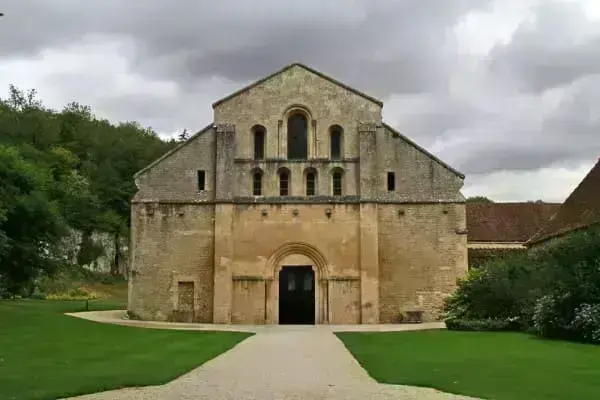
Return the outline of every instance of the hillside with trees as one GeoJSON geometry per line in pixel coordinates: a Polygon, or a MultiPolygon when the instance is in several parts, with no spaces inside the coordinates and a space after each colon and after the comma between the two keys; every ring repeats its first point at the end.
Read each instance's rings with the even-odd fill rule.
{"type": "Polygon", "coordinates": [[[173,147],[177,141],[164,142],[151,128],[145,128],[134,122],[114,124],[95,117],[89,107],[75,103],[68,104],[60,111],[52,110],[44,106],[34,90],[24,92],[11,85],[8,97],[0,100],[0,296],[33,292],[35,280],[49,274],[65,265],[87,265],[103,252],[102,244],[93,238],[100,233],[114,241],[115,250],[110,263],[110,273],[117,274],[123,270],[123,261],[120,253],[121,243],[127,243],[130,221],[130,200],[136,190],[133,174],[173,147]],[[66,245],[69,241],[77,243],[70,247],[66,245]],[[69,252],[68,248],[75,248],[76,252],[69,252]]]}

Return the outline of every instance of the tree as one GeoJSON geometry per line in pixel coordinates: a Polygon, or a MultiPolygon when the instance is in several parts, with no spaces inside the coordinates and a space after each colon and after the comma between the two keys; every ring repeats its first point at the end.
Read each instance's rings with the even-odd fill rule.
{"type": "Polygon", "coordinates": [[[467,203],[494,203],[492,200],[484,196],[478,195],[480,196],[476,196],[468,197],[466,200],[467,203]]]}
{"type": "Polygon", "coordinates": [[[11,294],[18,294],[24,288],[31,292],[34,279],[43,273],[51,273],[58,264],[54,247],[65,232],[66,227],[57,207],[47,196],[47,191],[51,178],[46,172],[25,161],[16,148],[0,145],[0,288],[11,294]]]}
{"type": "Polygon", "coordinates": [[[178,140],[182,142],[188,140],[189,138],[190,137],[188,132],[187,129],[184,129],[182,133],[178,136],[178,140]]]}
{"type": "MultiPolygon", "coordinates": [[[[96,118],[89,107],[75,102],[69,103],[59,112],[45,108],[34,90],[22,91],[11,85],[7,99],[0,99],[0,144],[6,157],[17,158],[10,163],[22,165],[20,179],[8,174],[16,180],[13,185],[29,182],[35,177],[34,189],[24,197],[18,189],[4,189],[12,186],[1,182],[4,198],[0,198],[0,223],[10,225],[15,212],[37,212],[41,220],[36,223],[47,223],[48,232],[51,227],[66,226],[82,233],[81,247],[84,252],[92,232],[106,232],[114,236],[116,242],[127,236],[130,222],[130,200],[137,190],[132,175],[177,144],[176,140],[162,141],[154,131],[135,122],[115,124],[96,118]],[[22,210],[16,206],[26,199],[29,208],[22,210]]],[[[12,292],[19,290],[18,285],[27,286],[30,279],[40,271],[51,272],[50,264],[51,247],[56,241],[54,235],[43,242],[41,261],[30,257],[28,262],[24,262],[24,254],[16,253],[15,243],[22,243],[19,230],[0,229],[0,250],[4,269],[8,264],[13,265],[11,275],[23,269],[23,279],[9,278],[5,271],[0,280],[0,291],[3,285],[10,285],[12,292]]],[[[119,272],[121,257],[117,249],[113,271],[119,272]]],[[[67,229],[55,230],[59,238],[67,233],[67,229]]],[[[82,262],[90,257],[81,256],[82,262]]],[[[9,179],[7,174],[0,179],[9,179]]]]}

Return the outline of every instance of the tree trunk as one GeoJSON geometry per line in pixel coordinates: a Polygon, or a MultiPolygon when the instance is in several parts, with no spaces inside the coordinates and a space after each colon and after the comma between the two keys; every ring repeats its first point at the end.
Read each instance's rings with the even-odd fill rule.
{"type": "Polygon", "coordinates": [[[113,262],[111,264],[111,269],[110,271],[111,275],[115,276],[119,275],[119,274],[121,270],[120,266],[121,262],[121,254],[120,243],[119,239],[120,237],[118,233],[115,233],[114,238],[115,255],[114,258],[113,262]]]}

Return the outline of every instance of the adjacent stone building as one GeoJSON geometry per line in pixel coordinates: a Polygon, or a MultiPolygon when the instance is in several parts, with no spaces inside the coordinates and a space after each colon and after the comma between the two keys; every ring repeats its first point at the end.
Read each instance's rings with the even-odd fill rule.
{"type": "Polygon", "coordinates": [[[312,323],[322,324],[395,323],[404,311],[423,311],[425,320],[439,319],[443,299],[455,289],[456,279],[467,272],[467,248],[465,200],[460,191],[464,176],[381,121],[383,103],[302,64],[293,64],[214,103],[214,121],[178,147],[136,174],[137,193],[132,201],[132,236],[129,312],[143,319],[246,324],[312,323]]]}

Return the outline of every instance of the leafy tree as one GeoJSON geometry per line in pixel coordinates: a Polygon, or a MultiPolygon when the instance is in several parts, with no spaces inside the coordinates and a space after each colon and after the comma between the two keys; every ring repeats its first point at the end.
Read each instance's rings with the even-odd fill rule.
{"type": "Polygon", "coordinates": [[[467,203],[494,203],[492,200],[484,196],[471,196],[473,197],[468,197],[466,200],[467,203]]]}
{"type": "MultiPolygon", "coordinates": [[[[11,285],[13,292],[17,286],[27,284],[28,279],[36,275],[35,271],[50,271],[50,248],[57,241],[48,232],[54,232],[59,236],[67,234],[65,229],[49,229],[67,226],[82,232],[82,262],[97,254],[86,245],[93,231],[113,234],[116,243],[128,235],[130,220],[130,200],[137,190],[132,175],[177,144],[176,140],[162,141],[155,132],[134,122],[115,124],[96,118],[89,107],[71,101],[60,112],[46,108],[38,98],[35,90],[24,92],[11,85],[7,99],[0,99],[0,141],[5,159],[5,172],[18,165],[21,177],[15,181],[0,181],[4,197],[0,199],[0,222],[13,229],[0,229],[0,252],[4,267],[12,264],[11,277],[17,276],[14,271],[23,269],[23,279],[12,278],[9,284],[7,272],[2,273],[1,285],[11,285]],[[16,210],[27,215],[26,211],[35,212],[47,226],[48,239],[44,241],[42,255],[38,254],[40,249],[34,246],[20,246],[21,253],[16,253],[19,232],[10,224],[16,210]],[[23,189],[8,189],[24,182],[31,184],[23,189]],[[22,211],[17,204],[25,204],[29,207],[22,211]],[[25,198],[20,192],[26,189],[30,192],[25,198]]],[[[112,272],[119,272],[121,256],[116,254],[112,272]]],[[[9,175],[0,177],[8,180],[9,175]]]]}
{"type": "Polygon", "coordinates": [[[15,148],[0,145],[0,287],[11,294],[17,294],[24,288],[31,290],[31,284],[39,274],[52,272],[57,265],[54,248],[65,231],[66,227],[56,204],[49,199],[46,192],[51,179],[46,172],[25,161],[15,148]]]}

